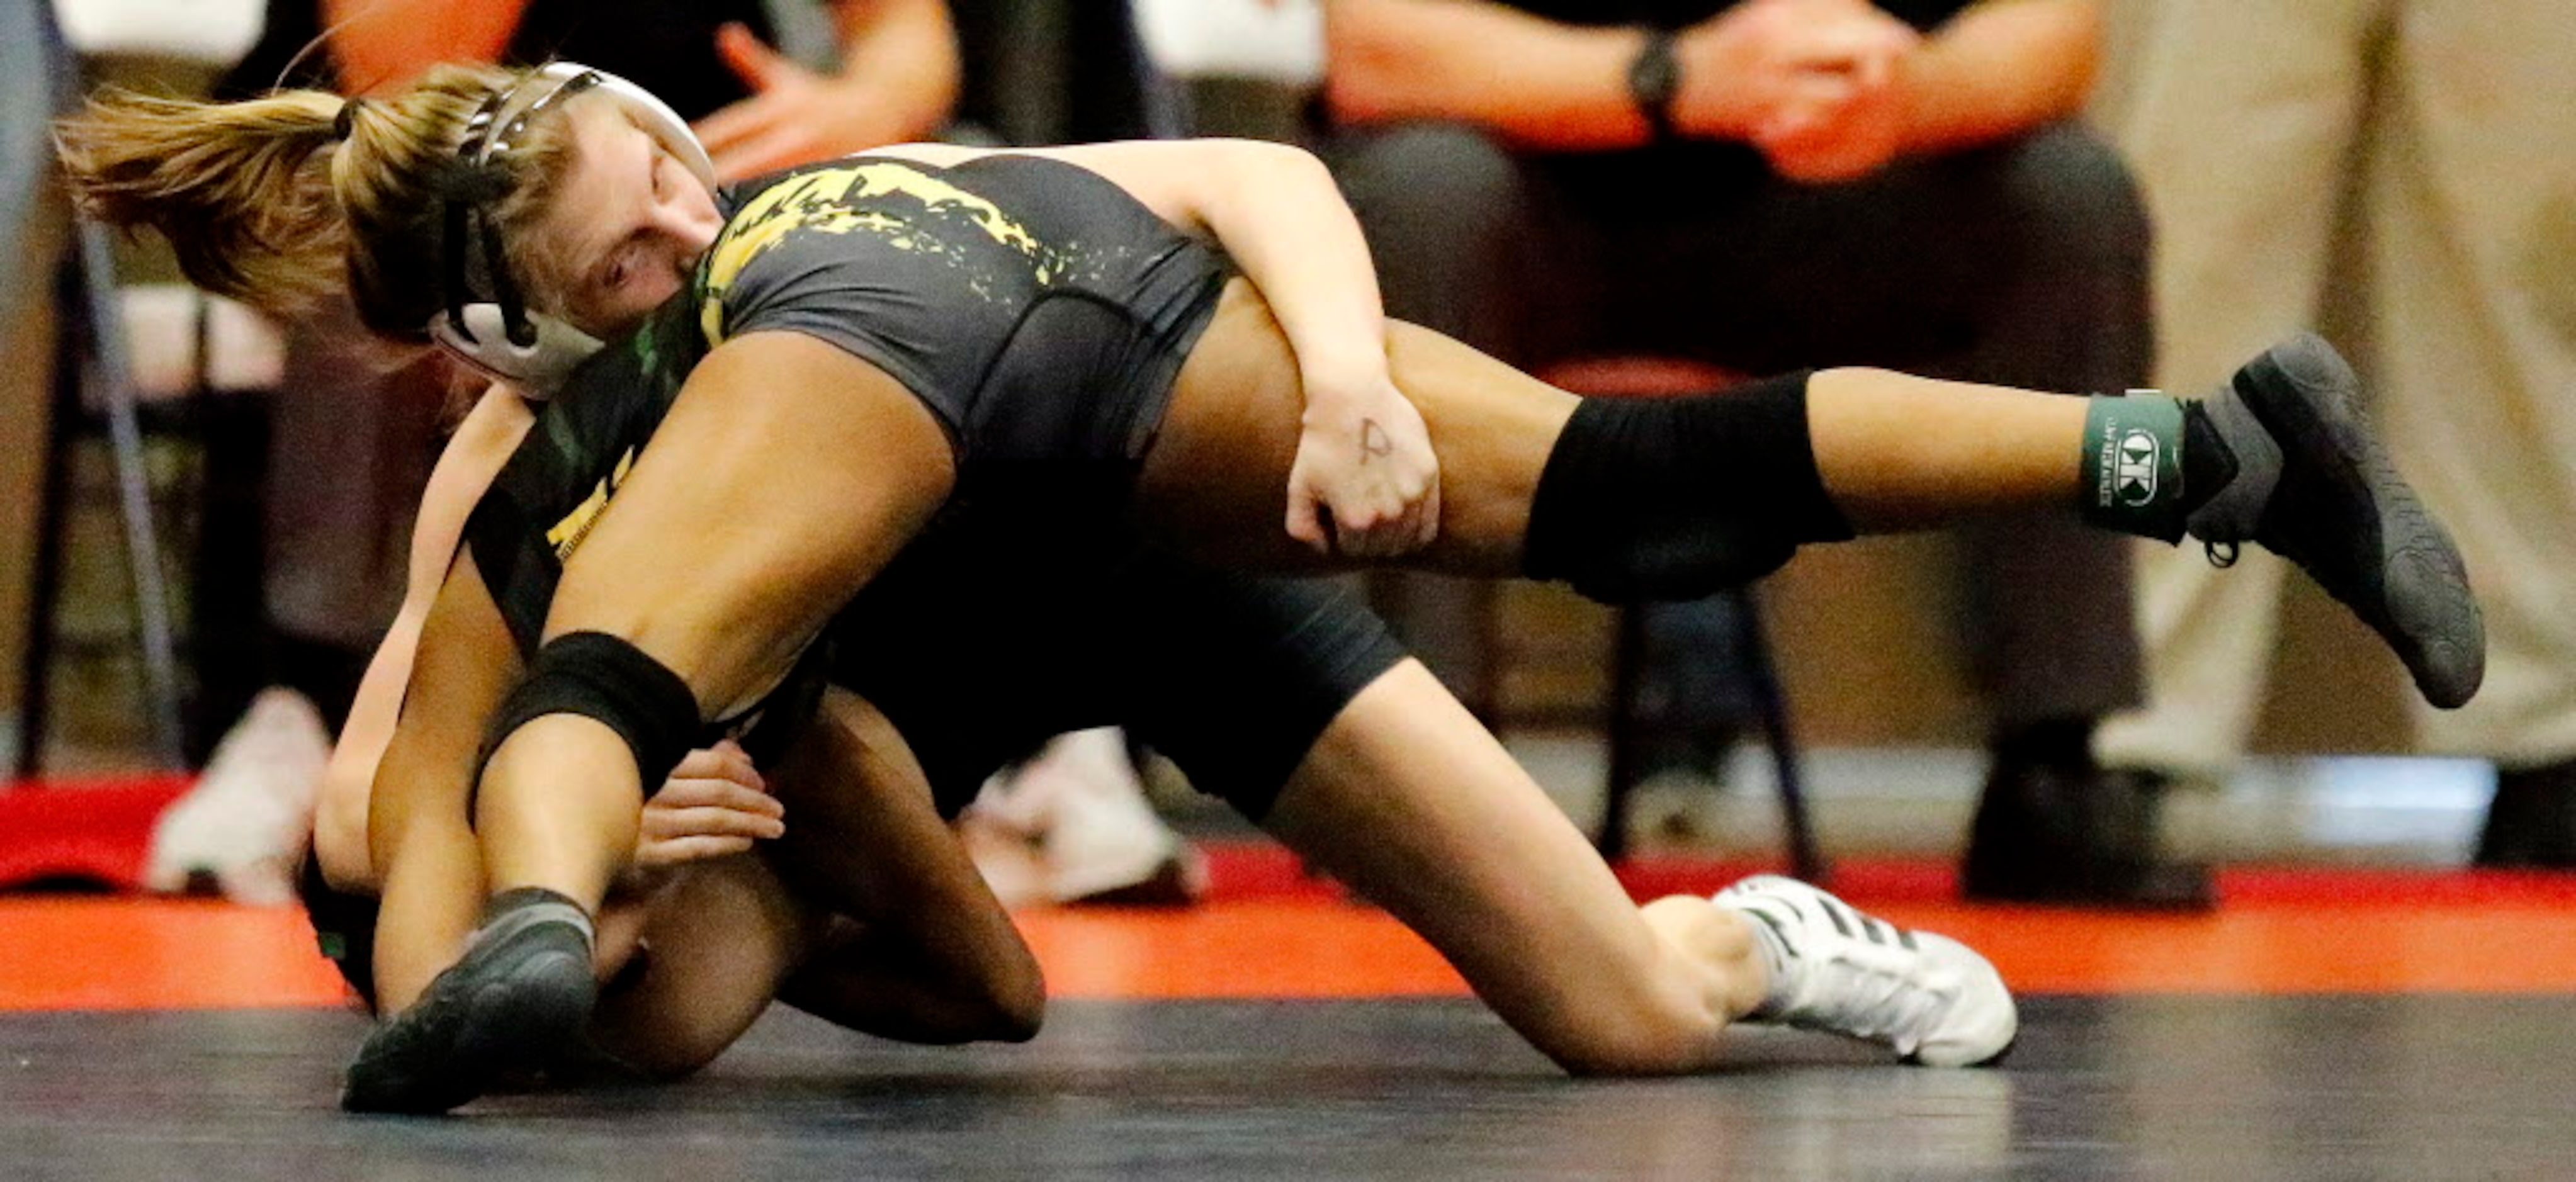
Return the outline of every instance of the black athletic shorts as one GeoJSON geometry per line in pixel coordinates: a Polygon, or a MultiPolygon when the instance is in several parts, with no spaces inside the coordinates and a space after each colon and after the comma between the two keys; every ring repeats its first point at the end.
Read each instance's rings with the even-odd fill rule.
{"type": "Polygon", "coordinates": [[[1117,724],[1174,761],[1199,789],[1259,821],[1322,732],[1356,695],[1407,655],[1382,622],[1348,588],[1329,581],[1274,578],[1197,567],[1140,544],[1116,548],[1045,544],[977,548],[951,565],[927,537],[865,592],[834,628],[834,682],[867,698],[901,731],[927,772],[942,815],[953,816],[973,799],[984,779],[1057,733],[1117,724]]]}

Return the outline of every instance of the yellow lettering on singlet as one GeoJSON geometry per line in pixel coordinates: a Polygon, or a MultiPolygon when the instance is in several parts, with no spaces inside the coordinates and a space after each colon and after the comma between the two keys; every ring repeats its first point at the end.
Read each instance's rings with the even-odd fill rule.
{"type": "Polygon", "coordinates": [[[598,517],[628,474],[636,458],[636,450],[630,446],[621,456],[612,473],[595,487],[591,494],[546,533],[546,539],[554,548],[558,561],[567,560],[595,525],[598,517]]]}
{"type": "Polygon", "coordinates": [[[853,208],[862,201],[896,195],[911,197],[927,208],[958,210],[991,239],[1034,260],[1039,283],[1052,280],[1051,255],[1031,232],[993,203],[899,161],[871,160],[805,173],[774,185],[753,197],[728,221],[711,252],[706,271],[700,326],[710,345],[722,343],[725,335],[722,298],[745,267],[794,231],[844,234],[861,230],[876,231],[898,249],[919,249],[910,220],[881,210],[853,208]]]}

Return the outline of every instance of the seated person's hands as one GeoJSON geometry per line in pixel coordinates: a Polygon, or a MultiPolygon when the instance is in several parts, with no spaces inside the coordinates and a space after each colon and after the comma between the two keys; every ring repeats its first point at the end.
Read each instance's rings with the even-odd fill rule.
{"type": "Polygon", "coordinates": [[[1781,176],[1798,182],[1824,183],[1859,179],[1891,163],[1903,146],[1908,116],[1905,77],[1910,49],[1901,55],[1863,57],[1848,74],[1809,74],[1755,128],[1749,139],[1781,176]]]}
{"type": "Polygon", "coordinates": [[[692,862],[748,852],[756,841],[783,836],[783,806],[767,792],[765,783],[742,748],[729,739],[689,753],[644,807],[632,873],[648,879],[692,862]]]}
{"type": "Polygon", "coordinates": [[[1749,0],[1683,32],[1675,45],[1683,80],[1674,102],[1675,126],[1690,136],[1747,140],[1761,150],[1785,177],[1814,181],[1848,179],[1874,170],[1894,157],[1905,125],[1900,71],[1921,40],[1915,30],[1863,0],[1749,0]]]}
{"type": "Polygon", "coordinates": [[[1438,464],[1421,414],[1381,369],[1370,376],[1339,379],[1307,377],[1303,430],[1291,470],[1287,514],[1287,532],[1321,553],[1358,558],[1384,558],[1417,550],[1437,537],[1440,509],[1438,464]]]}
{"type": "Polygon", "coordinates": [[[935,123],[943,100],[924,92],[920,80],[906,76],[862,77],[853,72],[823,75],[784,57],[741,24],[727,24],[718,33],[718,53],[754,93],[701,119],[694,127],[712,157],[720,180],[725,182],[918,138],[926,120],[935,123]]]}

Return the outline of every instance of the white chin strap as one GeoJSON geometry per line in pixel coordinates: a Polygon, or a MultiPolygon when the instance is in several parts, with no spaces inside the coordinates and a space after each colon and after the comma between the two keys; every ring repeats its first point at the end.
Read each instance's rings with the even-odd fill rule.
{"type": "Polygon", "coordinates": [[[467,330],[460,334],[443,311],[433,319],[429,331],[434,342],[470,368],[490,378],[512,382],[532,394],[550,393],[583,361],[602,348],[602,342],[561,319],[532,312],[526,316],[536,335],[532,343],[523,347],[510,339],[504,310],[496,303],[473,303],[461,309],[467,330]]]}
{"type": "MultiPolygon", "coordinates": [[[[507,314],[499,303],[473,302],[461,307],[462,332],[443,309],[429,324],[430,338],[466,365],[488,377],[514,382],[533,395],[546,393],[560,385],[569,372],[602,347],[601,341],[562,320],[530,310],[523,313],[535,336],[525,346],[510,340],[507,314]]],[[[669,105],[630,81],[568,61],[544,66],[510,90],[485,125],[470,132],[485,137],[472,149],[471,162],[481,165],[511,150],[527,116],[585,75],[596,76],[588,88],[608,97],[635,123],[675,157],[712,192],[717,187],[713,162],[686,122],[669,105]]],[[[462,243],[448,243],[447,250],[464,249],[462,243]]]]}

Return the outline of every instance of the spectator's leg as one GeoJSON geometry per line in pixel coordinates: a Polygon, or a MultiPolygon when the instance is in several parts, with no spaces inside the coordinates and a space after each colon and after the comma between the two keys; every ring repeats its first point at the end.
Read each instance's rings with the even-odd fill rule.
{"type": "MultiPolygon", "coordinates": [[[[2104,714],[2140,703],[2143,677],[2132,602],[2129,542],[2086,531],[2063,515],[2028,514],[1982,522],[1962,532],[1963,602],[1972,664],[1989,697],[1993,759],[1963,868],[1966,891],[1976,897],[2124,905],[2202,906],[2212,899],[2206,867],[2168,861],[2159,850],[2159,784],[2104,772],[2091,755],[2092,729],[2104,714]]],[[[1963,158],[1950,181],[1980,192],[1977,237],[2003,261],[1980,294],[1975,343],[1945,368],[1982,381],[2104,393],[2147,385],[2152,363],[2148,227],[2136,187],[2111,147],[2078,125],[2062,124],[1963,158]]]]}
{"type": "MultiPolygon", "coordinates": [[[[2309,324],[2318,311],[2338,208],[2346,204],[2354,145],[2368,80],[2365,60],[2376,12],[2324,0],[2175,0],[2160,7],[2143,45],[2121,137],[2157,222],[2155,282],[2161,384],[2186,393],[2267,343],[2309,324]]],[[[2143,545],[2137,548],[2140,621],[2150,685],[2147,707],[2109,720],[2096,743],[2104,763],[2161,775],[2218,780],[2241,759],[2261,704],[2264,671],[2274,650],[2279,597],[2289,566],[2275,555],[2249,550],[2221,576],[2196,549],[2143,545]]]]}
{"type": "MultiPolygon", "coordinates": [[[[1607,214],[1623,196],[1656,188],[1693,193],[1699,220],[1632,234],[1619,251],[1628,266],[1686,272],[1695,282],[1623,280],[1610,321],[1622,331],[1696,342],[1706,358],[1752,371],[1831,363],[1876,363],[1952,378],[2044,389],[2108,392],[2146,384],[2150,346],[2145,219],[2131,182],[2108,147],[2078,127],[2063,124],[1993,147],[1900,164],[1855,184],[1803,187],[1727,166],[1722,157],[1677,158],[1668,175],[1651,183],[1611,175],[1587,199],[1607,214]]],[[[2064,520],[2033,517],[1984,525],[1967,536],[1969,643],[1994,707],[2000,799],[2045,801],[2056,849],[2031,852],[2030,865],[2062,869],[2067,880],[2014,888],[2077,899],[2192,901],[2206,875],[2148,892],[2139,864],[2151,858],[2152,818],[2134,804],[2139,794],[2102,778],[2089,757],[2090,726],[2102,713],[2137,701],[2140,677],[2124,544],[2064,520]],[[2086,864],[2119,864],[2118,872],[2067,869],[2086,864]]]]}
{"type": "Polygon", "coordinates": [[[2396,16],[2384,143],[2367,178],[2376,335],[2387,390],[2380,416],[2428,502],[2450,522],[2484,604],[2491,647],[2487,680],[2477,699],[2457,712],[2422,714],[2423,734],[2437,749],[2490,756],[2504,772],[2479,857],[2485,863],[2576,867],[2576,528],[2576,398],[2576,271],[2576,118],[2576,42],[2565,35],[2565,8],[2540,0],[2470,5],[2409,3],[2396,16]]]}

